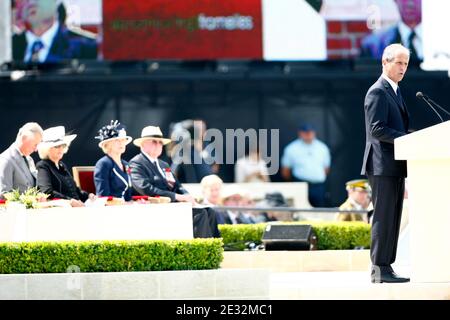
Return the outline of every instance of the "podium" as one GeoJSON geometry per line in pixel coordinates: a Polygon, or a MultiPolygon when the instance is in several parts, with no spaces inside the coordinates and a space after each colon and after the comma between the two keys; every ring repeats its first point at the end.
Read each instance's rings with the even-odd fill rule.
{"type": "Polygon", "coordinates": [[[411,261],[411,282],[450,282],[450,153],[450,121],[435,125],[399,138],[395,139],[395,160],[407,160],[408,177],[407,181],[409,220],[411,231],[410,247],[411,261]]]}

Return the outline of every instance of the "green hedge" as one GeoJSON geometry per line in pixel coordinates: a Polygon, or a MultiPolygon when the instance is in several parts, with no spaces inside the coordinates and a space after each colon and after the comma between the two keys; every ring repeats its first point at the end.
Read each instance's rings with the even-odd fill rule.
{"type": "Polygon", "coordinates": [[[252,242],[256,244],[260,244],[266,224],[267,223],[259,223],[257,224],[225,224],[219,225],[219,229],[224,243],[225,250],[245,250],[247,242],[252,242]]]}
{"type": "Polygon", "coordinates": [[[75,266],[82,272],[107,272],[140,271],[187,270],[218,269],[223,259],[223,243],[221,239],[193,239],[195,240],[175,241],[97,241],[75,242],[46,242],[14,243],[0,243],[0,273],[6,274],[11,273],[62,273],[66,272],[75,266]]]}
{"type": "MultiPolygon", "coordinates": [[[[318,248],[320,250],[354,249],[356,247],[370,248],[370,225],[363,222],[306,222],[283,222],[286,224],[308,224],[312,226],[317,236],[318,248]]],[[[223,238],[224,244],[226,250],[243,250],[247,247],[246,243],[254,243],[257,245],[262,243],[261,240],[267,223],[262,223],[258,224],[222,225],[218,225],[223,238]]]]}

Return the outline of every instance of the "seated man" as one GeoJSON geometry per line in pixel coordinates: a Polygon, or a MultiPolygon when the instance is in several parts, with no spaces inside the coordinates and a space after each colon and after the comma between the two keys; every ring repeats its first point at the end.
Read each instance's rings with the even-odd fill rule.
{"type": "MultiPolygon", "coordinates": [[[[250,198],[246,192],[238,187],[230,186],[226,188],[223,194],[223,205],[226,207],[252,207],[252,202],[250,198]]],[[[254,224],[255,222],[254,217],[247,212],[231,209],[229,209],[224,212],[224,224],[254,224]]]]}
{"type": "MultiPolygon", "coordinates": [[[[172,173],[168,164],[158,158],[161,154],[163,149],[163,145],[170,143],[170,139],[164,138],[159,127],[151,126],[147,126],[142,131],[140,138],[135,139],[133,143],[141,149],[141,153],[133,157],[129,163],[131,171],[131,178],[134,189],[141,195],[169,197],[172,202],[189,202],[194,206],[198,205],[195,200],[191,195],[189,195],[172,173]]],[[[220,237],[220,236],[214,211],[210,208],[207,209],[193,208],[194,237],[220,237]]]]}
{"type": "Polygon", "coordinates": [[[37,146],[41,142],[43,131],[39,124],[30,121],[20,128],[15,141],[7,150],[0,154],[0,198],[5,193],[12,191],[13,189],[17,189],[22,193],[28,189],[36,186],[37,171],[33,160],[30,155],[37,150],[37,146]]]}
{"type": "MultiPolygon", "coordinates": [[[[370,187],[367,179],[358,179],[346,182],[346,189],[348,193],[348,197],[344,203],[338,208],[341,210],[373,210],[370,194],[370,187]]],[[[336,217],[337,221],[362,221],[369,222],[369,216],[359,213],[349,212],[347,213],[338,213],[336,217]]]]}

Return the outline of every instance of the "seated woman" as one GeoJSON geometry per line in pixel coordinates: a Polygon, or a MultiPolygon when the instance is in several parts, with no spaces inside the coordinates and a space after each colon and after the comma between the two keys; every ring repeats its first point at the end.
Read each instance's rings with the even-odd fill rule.
{"type": "Polygon", "coordinates": [[[239,183],[246,182],[270,182],[270,178],[267,167],[266,162],[262,158],[258,148],[249,146],[246,148],[246,152],[245,156],[237,160],[235,167],[235,182],[239,183]]]}
{"type": "MultiPolygon", "coordinates": [[[[212,174],[214,175],[209,175],[202,178],[201,183],[202,193],[203,197],[202,204],[206,205],[215,206],[220,206],[222,203],[222,198],[221,194],[223,185],[223,180],[219,176],[212,174]]],[[[216,215],[216,219],[218,224],[225,224],[225,218],[226,212],[221,210],[215,209],[216,215]]]]}
{"type": "Polygon", "coordinates": [[[94,198],[95,196],[84,191],[77,187],[74,180],[66,166],[61,160],[63,156],[68,150],[70,144],[76,137],[76,135],[65,135],[65,129],[62,125],[44,130],[42,142],[38,146],[38,151],[39,155],[42,160],[38,162],[36,166],[37,170],[37,185],[40,190],[49,195],[49,199],[57,198],[70,200],[71,206],[76,207],[84,206],[83,202],[89,198],[94,198]]]}
{"type": "Polygon", "coordinates": [[[123,125],[116,121],[112,120],[110,124],[102,127],[95,138],[100,140],[98,145],[106,155],[96,162],[94,174],[94,180],[97,196],[111,196],[129,201],[132,199],[132,187],[131,178],[128,173],[129,169],[128,163],[120,158],[126,149],[126,145],[132,141],[132,137],[128,136],[123,125]]]}

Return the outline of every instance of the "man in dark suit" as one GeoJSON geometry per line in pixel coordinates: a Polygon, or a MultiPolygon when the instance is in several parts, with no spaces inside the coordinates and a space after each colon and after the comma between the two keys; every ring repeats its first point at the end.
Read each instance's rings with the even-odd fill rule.
{"type": "Polygon", "coordinates": [[[421,0],[396,0],[401,20],[395,25],[383,30],[371,34],[362,39],[361,46],[361,57],[371,57],[377,59],[381,59],[384,48],[393,43],[401,43],[410,50],[410,61],[423,60],[422,39],[422,31],[421,20],[422,16],[421,5],[421,0]]]}
{"type": "Polygon", "coordinates": [[[371,278],[372,282],[406,282],[410,279],[398,277],[390,266],[395,261],[405,186],[405,178],[407,174],[405,161],[399,161],[394,159],[394,139],[407,134],[409,122],[409,114],[405,103],[402,98],[398,85],[405,75],[409,61],[409,50],[400,44],[392,44],[385,48],[382,58],[382,64],[383,72],[379,79],[371,86],[366,95],[364,105],[365,114],[366,142],[364,157],[361,173],[367,175],[371,187],[374,210],[373,214],[371,252],[372,269],[371,278]]]}
{"type": "MultiPolygon", "coordinates": [[[[161,155],[163,149],[163,145],[168,144],[171,140],[163,137],[162,133],[159,127],[153,126],[147,126],[142,130],[141,137],[134,140],[134,144],[141,148],[141,153],[132,158],[129,163],[131,171],[131,179],[134,188],[140,195],[169,197],[172,202],[190,202],[193,206],[197,205],[195,199],[186,191],[178,180],[173,176],[169,164],[157,158],[161,155]]],[[[193,208],[194,237],[219,237],[220,233],[217,226],[216,214],[213,209],[197,208],[193,208]]]]}
{"type": "Polygon", "coordinates": [[[70,29],[65,26],[63,19],[58,19],[58,5],[56,0],[39,1],[31,0],[17,0],[15,5],[20,19],[24,23],[25,30],[18,34],[14,34],[12,40],[13,60],[34,63],[54,63],[69,59],[97,59],[97,44],[95,39],[95,35],[87,31],[79,29],[70,29]]]}

